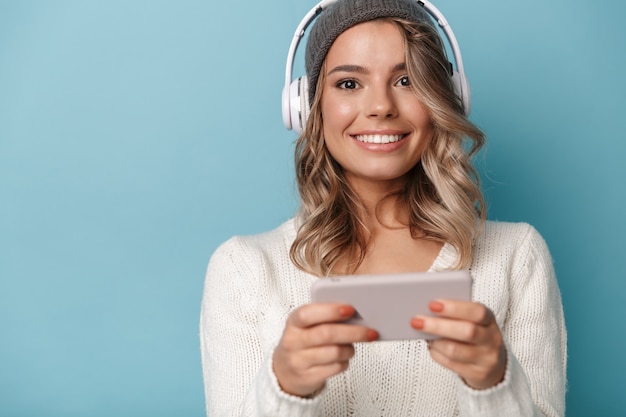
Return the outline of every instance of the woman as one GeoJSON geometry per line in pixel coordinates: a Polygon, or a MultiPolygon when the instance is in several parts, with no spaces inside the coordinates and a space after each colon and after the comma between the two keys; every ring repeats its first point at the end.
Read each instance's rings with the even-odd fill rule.
{"type": "Polygon", "coordinates": [[[564,415],[565,365],[565,330],[559,291],[546,244],[531,226],[484,221],[484,205],[470,157],[483,145],[483,134],[465,118],[463,101],[456,95],[441,40],[422,7],[412,0],[340,0],[320,13],[307,42],[306,65],[310,84],[311,112],[296,148],[296,173],[302,205],[296,217],[273,231],[256,236],[234,237],[219,247],[209,263],[201,314],[201,342],[208,416],[560,416],[564,415]],[[429,304],[434,316],[416,316],[409,325],[440,338],[427,343],[423,340],[378,342],[376,329],[342,323],[355,312],[351,305],[310,303],[309,290],[312,282],[330,275],[387,273],[471,268],[473,279],[473,301],[434,300],[429,304]]]}

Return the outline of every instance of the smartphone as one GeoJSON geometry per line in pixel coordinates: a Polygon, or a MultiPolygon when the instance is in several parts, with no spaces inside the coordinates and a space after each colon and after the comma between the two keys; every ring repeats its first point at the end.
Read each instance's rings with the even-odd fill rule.
{"type": "Polygon", "coordinates": [[[378,331],[380,340],[432,339],[437,337],[416,330],[410,326],[410,320],[417,315],[433,315],[428,308],[428,303],[434,299],[452,299],[466,301],[471,301],[472,278],[469,271],[458,270],[454,271],[404,273],[396,274],[358,275],[341,276],[318,279],[311,287],[311,298],[313,303],[334,302],[349,304],[356,309],[356,313],[346,323],[364,325],[378,331]]]}

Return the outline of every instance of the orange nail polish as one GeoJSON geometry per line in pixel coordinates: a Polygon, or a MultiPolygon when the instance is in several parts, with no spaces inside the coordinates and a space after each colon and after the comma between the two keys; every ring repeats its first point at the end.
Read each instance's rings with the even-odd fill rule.
{"type": "Polygon", "coordinates": [[[349,306],[342,306],[340,307],[339,308],[339,314],[343,317],[349,317],[353,315],[355,311],[353,307],[349,306]]]}
{"type": "Polygon", "coordinates": [[[411,326],[416,329],[420,330],[424,328],[424,320],[420,318],[413,318],[411,321],[411,326]]]}
{"type": "Polygon", "coordinates": [[[431,301],[429,304],[429,308],[432,312],[439,313],[443,311],[444,307],[443,303],[436,301],[431,301]]]}
{"type": "Polygon", "coordinates": [[[378,339],[379,337],[379,335],[377,331],[372,329],[369,329],[367,333],[367,340],[369,341],[373,341],[378,339]]]}

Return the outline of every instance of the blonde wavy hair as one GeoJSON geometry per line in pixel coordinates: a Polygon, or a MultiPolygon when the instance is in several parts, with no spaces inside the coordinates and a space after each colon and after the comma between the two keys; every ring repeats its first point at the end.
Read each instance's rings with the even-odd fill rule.
{"type": "MultiPolygon", "coordinates": [[[[404,36],[407,71],[413,90],[428,111],[433,128],[433,135],[419,162],[406,174],[406,183],[400,191],[391,193],[386,197],[395,197],[408,208],[408,227],[412,237],[450,243],[459,255],[454,268],[459,269],[469,268],[472,258],[472,244],[485,222],[485,204],[480,189],[479,178],[470,160],[484,143],[484,134],[466,118],[461,101],[455,94],[450,75],[450,66],[440,37],[432,26],[396,18],[378,19],[394,23],[404,36]]],[[[297,217],[298,231],[290,250],[290,256],[295,265],[302,270],[320,277],[338,273],[335,269],[339,262],[348,266],[348,273],[353,273],[364,260],[370,235],[363,221],[364,205],[346,179],[343,169],[333,158],[325,145],[321,107],[321,98],[325,81],[325,65],[323,65],[305,130],[296,142],[295,156],[296,180],[301,200],[297,217]]]]}

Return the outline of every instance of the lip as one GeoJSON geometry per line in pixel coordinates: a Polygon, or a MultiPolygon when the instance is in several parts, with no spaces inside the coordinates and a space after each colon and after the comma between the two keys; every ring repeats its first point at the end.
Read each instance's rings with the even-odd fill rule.
{"type": "Polygon", "coordinates": [[[349,134],[350,138],[361,148],[371,152],[384,153],[392,152],[402,147],[407,142],[406,139],[410,136],[409,132],[397,130],[386,129],[384,130],[370,130],[354,132],[349,134]],[[363,142],[356,138],[358,136],[401,136],[400,139],[394,142],[384,143],[373,143],[363,142]]]}
{"type": "Polygon", "coordinates": [[[402,135],[406,136],[409,132],[401,130],[393,129],[375,129],[373,130],[365,130],[353,132],[349,134],[350,136],[369,135],[402,135]]]}

